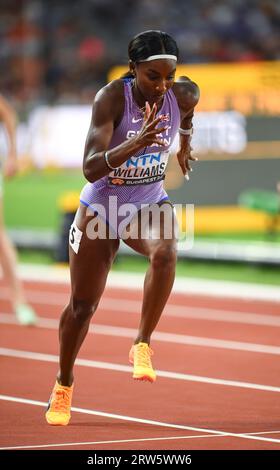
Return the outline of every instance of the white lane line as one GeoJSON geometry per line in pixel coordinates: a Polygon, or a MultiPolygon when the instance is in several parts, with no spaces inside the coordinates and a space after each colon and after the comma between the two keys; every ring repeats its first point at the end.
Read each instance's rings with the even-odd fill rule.
{"type": "MultiPolygon", "coordinates": [[[[245,342],[241,342],[229,340],[224,340],[216,338],[198,337],[194,336],[171,333],[157,331],[153,333],[153,342],[159,341],[160,342],[205,347],[242,351],[256,353],[276,355],[280,355],[280,346],[275,346],[245,342]]],[[[110,336],[128,338],[134,339],[137,335],[137,330],[132,328],[111,326],[110,325],[94,324],[90,324],[89,333],[110,336]]],[[[53,319],[39,318],[38,327],[52,329],[58,329],[58,321],[53,319]]],[[[0,314],[0,324],[17,324],[16,320],[11,314],[0,314]]]]}
{"type": "MultiPolygon", "coordinates": [[[[43,305],[58,306],[62,307],[68,302],[69,296],[67,293],[62,293],[50,291],[44,291],[34,290],[26,288],[27,299],[29,302],[41,304],[43,305]]],[[[0,296],[0,300],[10,300],[10,291],[6,288],[1,288],[0,296]]]]}
{"type": "MultiPolygon", "coordinates": [[[[280,327],[280,306],[279,309],[279,317],[275,315],[240,312],[220,309],[193,307],[168,303],[164,311],[163,315],[178,318],[188,318],[197,320],[201,319],[203,320],[223,322],[247,324],[280,327]]],[[[130,300],[122,298],[108,298],[104,297],[101,301],[98,310],[111,310],[126,313],[140,314],[141,310],[141,302],[136,300],[130,300]]],[[[49,291],[37,291],[26,289],[29,302],[45,305],[59,306],[62,308],[68,301],[68,295],[49,291]]],[[[9,300],[9,290],[3,287],[0,297],[1,300],[9,300]]]]}
{"type": "MultiPolygon", "coordinates": [[[[167,371],[157,370],[158,377],[160,377],[177,380],[204,383],[213,385],[217,385],[257,390],[269,392],[280,393],[280,387],[260,384],[237,381],[214,378],[167,371]]],[[[58,363],[59,358],[55,355],[46,354],[27,351],[4,348],[0,348],[0,356],[11,357],[19,359],[25,359],[45,362],[58,363]]],[[[120,364],[104,362],[102,361],[95,361],[78,358],[75,363],[78,366],[94,368],[119,372],[132,373],[132,367],[120,364]]]]}
{"type": "MultiPolygon", "coordinates": [[[[230,298],[257,300],[280,303],[280,291],[278,285],[269,285],[230,281],[224,281],[195,278],[187,278],[177,276],[173,287],[173,291],[185,295],[195,295],[211,297],[230,298]]],[[[38,282],[60,283],[69,285],[70,274],[69,268],[63,269],[51,266],[35,265],[21,265],[19,271],[23,279],[38,282]]],[[[145,273],[138,273],[110,271],[107,282],[107,286],[124,290],[138,290],[143,287],[145,273]]]]}
{"type": "MultiPolygon", "coordinates": [[[[242,351],[259,353],[276,355],[280,355],[280,347],[267,345],[227,340],[222,340],[217,338],[195,337],[197,336],[183,335],[156,331],[153,334],[153,341],[157,341],[171,343],[198,346],[217,348],[242,351]]],[[[95,333],[111,336],[134,338],[137,336],[137,330],[131,328],[107,326],[108,325],[93,324],[92,327],[92,332],[95,333]]]]}
{"type": "MultiPolygon", "coordinates": [[[[121,420],[131,422],[144,424],[166,428],[179,429],[197,432],[201,432],[211,434],[218,436],[232,437],[260,441],[280,443],[280,439],[269,438],[241,433],[235,433],[227,432],[211,429],[190,426],[182,425],[177,425],[172,423],[168,423],[160,421],[138,418],[129,416],[103,412],[99,411],[75,407],[72,407],[72,411],[74,411],[85,414],[104,417],[112,419],[121,420]]],[[[46,403],[38,401],[5,395],[0,395],[0,400],[8,401],[44,407],[46,407],[46,403]]]]}
{"type": "MultiPolygon", "coordinates": [[[[185,307],[177,305],[172,305],[168,304],[167,311],[162,315],[178,318],[182,318],[199,320],[203,320],[227,323],[232,323],[254,325],[280,327],[280,307],[279,310],[279,316],[266,314],[250,313],[226,310],[206,308],[190,307],[185,307]]],[[[114,309],[112,305],[112,310],[114,309]]]]}
{"type": "Polygon", "coordinates": [[[256,435],[272,434],[280,434],[280,430],[276,430],[274,431],[267,431],[259,432],[249,433],[247,434],[256,435]]]}
{"type": "Polygon", "coordinates": [[[195,435],[187,436],[169,437],[147,438],[140,438],[121,440],[98,441],[86,442],[79,442],[65,443],[53,444],[31,445],[18,446],[6,447],[0,447],[0,450],[8,450],[25,449],[46,448],[67,446],[71,446],[94,445],[106,444],[125,443],[140,442],[155,441],[170,440],[204,438],[212,438],[223,437],[224,435],[203,434],[205,435],[195,435]]]}
{"type": "MultiPolygon", "coordinates": [[[[162,441],[178,440],[195,439],[212,438],[227,437],[227,434],[214,435],[212,434],[196,434],[198,435],[178,436],[167,437],[145,438],[140,438],[121,440],[95,441],[76,442],[58,443],[52,444],[30,445],[14,446],[6,447],[0,447],[0,450],[8,450],[46,448],[75,446],[94,445],[106,444],[127,443],[137,442],[162,441]]],[[[268,432],[244,433],[245,436],[268,434],[279,433],[279,431],[272,431],[268,432]]]]}

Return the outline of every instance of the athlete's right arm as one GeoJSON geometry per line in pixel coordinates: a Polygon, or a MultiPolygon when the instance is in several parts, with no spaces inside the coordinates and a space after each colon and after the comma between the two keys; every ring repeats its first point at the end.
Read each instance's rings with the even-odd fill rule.
{"type": "MultiPolygon", "coordinates": [[[[108,167],[105,160],[104,155],[109,146],[115,126],[123,112],[123,107],[120,103],[124,100],[123,91],[116,83],[111,83],[99,91],[96,96],[93,105],[91,122],[86,141],[84,155],[83,168],[84,176],[90,182],[96,181],[106,175],[111,171],[108,167]]],[[[155,126],[161,121],[161,117],[155,119],[156,111],[155,105],[151,110],[147,103],[143,125],[139,133],[135,136],[124,141],[124,142],[108,151],[108,158],[111,166],[117,168],[132,155],[146,146],[150,146],[153,142],[163,146],[163,142],[157,136],[158,130],[155,126]]]]}

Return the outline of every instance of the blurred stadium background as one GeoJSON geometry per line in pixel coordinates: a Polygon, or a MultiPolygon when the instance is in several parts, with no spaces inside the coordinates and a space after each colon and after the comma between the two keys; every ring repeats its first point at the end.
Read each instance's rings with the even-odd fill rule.
{"type": "MultiPolygon", "coordinates": [[[[148,29],[163,29],[174,36],[180,48],[180,64],[177,75],[187,75],[200,85],[201,99],[195,114],[193,146],[199,159],[187,184],[183,178],[174,157],[170,162],[166,182],[171,199],[177,203],[195,204],[195,240],[193,248],[183,253],[178,271],[187,275],[280,283],[279,267],[280,261],[280,205],[277,184],[280,180],[280,2],[273,0],[192,0],[80,0],[0,0],[0,91],[18,111],[18,149],[21,171],[17,177],[5,183],[5,217],[11,235],[21,250],[22,260],[62,261],[66,257],[63,232],[77,204],[77,196],[84,182],[81,169],[84,143],[89,124],[92,101],[97,90],[107,82],[127,70],[127,43],[136,33],[148,29]]],[[[139,260],[118,258],[120,268],[143,269],[139,260]]],[[[0,154],[4,159],[6,152],[5,134],[0,128],[0,154]]]]}

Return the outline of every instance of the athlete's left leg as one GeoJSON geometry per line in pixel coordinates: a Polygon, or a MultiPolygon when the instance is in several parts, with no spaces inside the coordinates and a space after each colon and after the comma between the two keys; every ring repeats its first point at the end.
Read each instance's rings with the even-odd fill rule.
{"type": "MultiPolygon", "coordinates": [[[[159,320],[171,292],[174,281],[177,256],[176,251],[177,242],[176,238],[177,228],[177,222],[173,207],[169,204],[164,204],[160,206],[162,210],[160,217],[151,215],[147,224],[147,217],[143,217],[143,210],[138,214],[137,218],[134,218],[129,227],[135,237],[135,230],[138,231],[138,238],[127,238],[124,242],[136,251],[148,257],[150,262],[145,278],[142,309],[138,333],[134,344],[144,344],[149,345],[152,334],[159,320]]],[[[144,377],[149,380],[154,381],[155,377],[144,377]]],[[[130,359],[132,363],[132,351],[130,359]]]]}
{"type": "Polygon", "coordinates": [[[33,309],[27,304],[22,283],[17,273],[17,254],[15,248],[7,234],[7,232],[4,225],[2,197],[0,195],[0,262],[3,273],[3,276],[7,284],[10,291],[10,297],[13,309],[19,322],[24,325],[32,325],[36,324],[37,318],[33,309]]]}

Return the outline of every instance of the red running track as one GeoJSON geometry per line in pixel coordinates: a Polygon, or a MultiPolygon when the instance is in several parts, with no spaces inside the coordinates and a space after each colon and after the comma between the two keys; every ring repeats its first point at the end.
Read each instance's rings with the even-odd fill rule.
{"type": "Polygon", "coordinates": [[[127,356],[138,324],[141,301],[141,291],[108,288],[92,323],[91,330],[79,354],[75,370],[75,386],[72,419],[68,427],[52,427],[46,424],[44,417],[45,407],[56,376],[58,347],[57,327],[61,309],[67,301],[69,286],[62,284],[25,282],[25,286],[29,300],[41,317],[38,328],[18,326],[11,312],[7,289],[1,284],[0,305],[1,339],[0,343],[2,380],[0,405],[2,424],[1,449],[94,449],[101,450],[146,449],[242,449],[275,450],[280,448],[279,403],[280,383],[279,364],[280,346],[279,341],[280,305],[276,303],[200,297],[173,293],[153,337],[152,346],[155,352],[153,363],[158,372],[156,384],[133,382],[127,356]]]}

